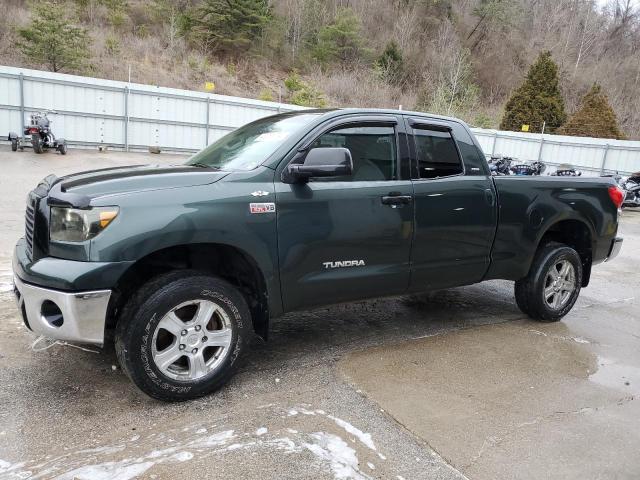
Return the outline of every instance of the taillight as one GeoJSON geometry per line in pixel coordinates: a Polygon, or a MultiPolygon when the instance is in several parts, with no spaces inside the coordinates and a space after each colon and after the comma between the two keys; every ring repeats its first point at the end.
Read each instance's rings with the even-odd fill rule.
{"type": "Polygon", "coordinates": [[[621,207],[623,203],[625,195],[624,191],[618,186],[608,186],[608,192],[611,199],[617,208],[621,207]]]}
{"type": "Polygon", "coordinates": [[[29,132],[32,133],[38,133],[39,129],[38,131],[38,128],[29,128],[29,132]]]}

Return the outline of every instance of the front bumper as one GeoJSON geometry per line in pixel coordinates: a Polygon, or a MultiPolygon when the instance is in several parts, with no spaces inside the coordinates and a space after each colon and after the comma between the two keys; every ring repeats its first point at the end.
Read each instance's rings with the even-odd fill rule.
{"type": "Polygon", "coordinates": [[[104,333],[109,301],[113,287],[121,276],[133,262],[84,262],[47,257],[33,261],[28,257],[25,240],[21,238],[15,247],[13,259],[14,285],[19,307],[26,325],[35,333],[51,338],[82,343],[100,345],[104,344],[104,333]]]}
{"type": "Polygon", "coordinates": [[[105,323],[111,290],[100,290],[84,292],[65,292],[40,287],[25,283],[18,277],[14,275],[14,291],[19,308],[26,326],[36,334],[55,339],[98,345],[102,346],[104,342],[105,323]]]}

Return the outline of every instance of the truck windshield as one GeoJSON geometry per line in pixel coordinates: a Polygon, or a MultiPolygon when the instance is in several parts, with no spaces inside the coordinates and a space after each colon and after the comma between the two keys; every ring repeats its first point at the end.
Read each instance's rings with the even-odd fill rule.
{"type": "Polygon", "coordinates": [[[257,120],[238,129],[226,135],[194,155],[187,161],[185,165],[208,167],[222,170],[241,171],[254,169],[263,162],[288,138],[309,124],[320,113],[288,113],[257,120]]]}

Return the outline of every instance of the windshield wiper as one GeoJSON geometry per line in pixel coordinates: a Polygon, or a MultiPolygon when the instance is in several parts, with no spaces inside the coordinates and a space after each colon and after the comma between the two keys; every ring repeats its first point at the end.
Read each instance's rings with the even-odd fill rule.
{"type": "Polygon", "coordinates": [[[189,165],[194,167],[201,168],[206,168],[214,170],[221,170],[220,168],[216,166],[212,166],[202,163],[195,163],[189,165]]]}

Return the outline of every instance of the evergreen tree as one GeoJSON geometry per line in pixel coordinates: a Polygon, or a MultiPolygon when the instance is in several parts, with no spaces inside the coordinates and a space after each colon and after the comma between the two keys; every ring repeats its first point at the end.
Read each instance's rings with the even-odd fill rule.
{"type": "Polygon", "coordinates": [[[608,97],[603,93],[600,85],[594,84],[588,93],[583,97],[580,107],[558,131],[560,134],[577,136],[603,138],[624,139],[624,135],[619,128],[616,115],[613,109],[608,102],[608,97]]]}
{"type": "Polygon", "coordinates": [[[301,106],[321,108],[326,106],[326,102],[322,93],[311,85],[308,84],[301,79],[297,72],[293,71],[284,82],[289,93],[288,100],[292,104],[301,106]]]}
{"type": "Polygon", "coordinates": [[[194,23],[193,31],[197,40],[203,42],[208,49],[223,56],[236,54],[248,50],[259,36],[273,17],[267,0],[205,0],[203,4],[199,7],[193,19],[194,23]]]}
{"type": "Polygon", "coordinates": [[[55,72],[62,71],[79,71],[84,69],[90,56],[88,48],[90,39],[85,29],[71,24],[71,20],[67,16],[67,10],[64,4],[54,1],[34,2],[31,14],[32,20],[28,26],[18,29],[19,40],[17,44],[22,53],[32,62],[40,64],[55,72]]]}
{"type": "Polygon", "coordinates": [[[343,65],[360,60],[366,54],[366,50],[363,45],[363,39],[360,29],[361,28],[359,19],[350,8],[341,8],[338,12],[334,21],[330,24],[323,27],[318,34],[318,40],[313,52],[313,56],[321,63],[325,65],[332,63],[339,63],[343,65]]]}
{"type": "Polygon", "coordinates": [[[540,131],[544,122],[546,125],[546,131],[553,132],[567,120],[564,108],[564,102],[559,88],[558,67],[552,59],[549,51],[542,52],[536,61],[530,68],[523,84],[518,88],[507,102],[500,128],[504,130],[520,131],[523,125],[530,125],[531,130],[540,131]]]}
{"type": "Polygon", "coordinates": [[[404,61],[401,50],[396,42],[392,40],[386,46],[384,50],[376,61],[375,66],[383,79],[392,84],[400,83],[404,74],[404,61]]]}

